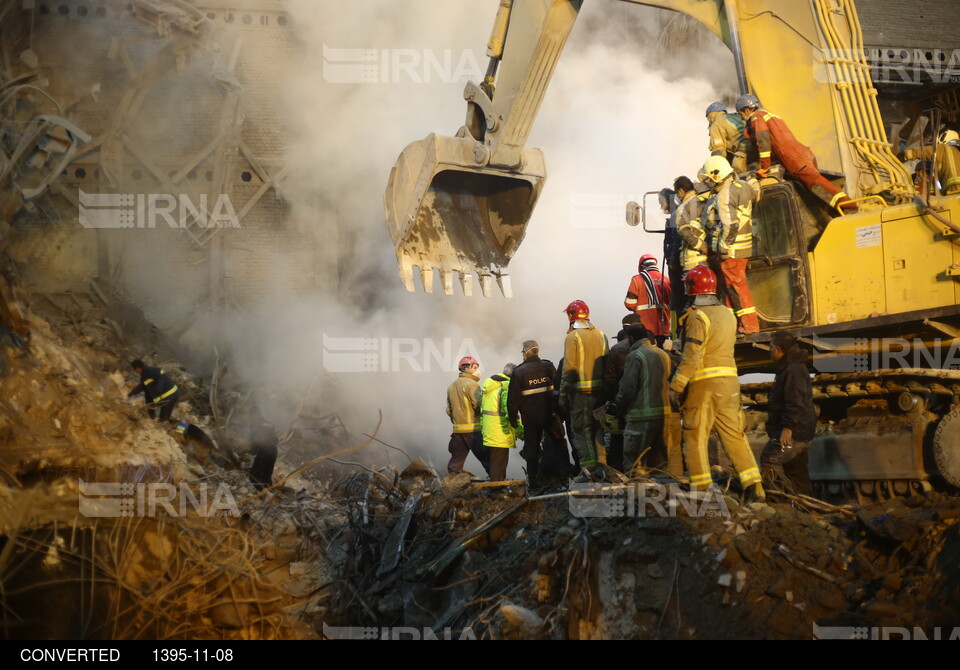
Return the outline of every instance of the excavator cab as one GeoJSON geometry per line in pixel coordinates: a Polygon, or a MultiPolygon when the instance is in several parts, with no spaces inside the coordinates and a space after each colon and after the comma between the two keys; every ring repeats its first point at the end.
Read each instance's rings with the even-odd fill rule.
{"type": "Polygon", "coordinates": [[[453,273],[457,272],[465,295],[472,295],[475,275],[484,297],[490,297],[494,278],[507,298],[512,294],[506,267],[520,244],[546,178],[543,154],[537,149],[523,149],[520,167],[512,170],[485,165],[485,147],[470,137],[448,137],[432,134],[423,140],[408,145],[401,154],[389,177],[385,198],[386,216],[395,246],[402,280],[408,291],[415,291],[413,268],[417,266],[424,291],[433,292],[434,269],[439,269],[444,293],[453,294],[453,273]]]}

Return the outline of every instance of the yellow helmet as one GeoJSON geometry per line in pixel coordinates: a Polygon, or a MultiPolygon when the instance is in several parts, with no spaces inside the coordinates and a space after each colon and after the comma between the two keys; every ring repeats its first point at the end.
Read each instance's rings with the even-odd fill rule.
{"type": "Polygon", "coordinates": [[[944,144],[953,143],[955,144],[960,143],[960,135],[957,131],[951,130],[947,130],[941,134],[939,139],[939,143],[944,144]]]}
{"type": "Polygon", "coordinates": [[[708,179],[716,183],[722,182],[728,176],[733,173],[733,169],[727,159],[721,156],[712,156],[707,159],[702,168],[699,175],[701,181],[708,179]]]}

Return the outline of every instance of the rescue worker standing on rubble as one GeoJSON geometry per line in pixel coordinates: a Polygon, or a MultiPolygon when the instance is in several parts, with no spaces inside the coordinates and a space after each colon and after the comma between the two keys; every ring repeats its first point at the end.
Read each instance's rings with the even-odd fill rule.
{"type": "Polygon", "coordinates": [[[670,280],[659,271],[657,258],[650,254],[645,254],[639,259],[638,274],[632,278],[623,304],[627,310],[640,316],[642,325],[650,332],[658,344],[662,345],[670,332],[670,280]]]}
{"type": "Polygon", "coordinates": [[[540,477],[541,446],[545,430],[548,429],[553,417],[552,402],[556,369],[552,362],[539,358],[540,346],[536,340],[527,340],[522,345],[523,362],[514,369],[508,389],[507,402],[509,422],[513,428],[519,430],[522,422],[524,444],[521,454],[527,465],[528,487],[533,488],[542,485],[540,477]]]}
{"type": "Polygon", "coordinates": [[[745,136],[756,144],[759,152],[760,168],[756,175],[761,179],[767,177],[774,158],[783,165],[787,173],[802,182],[816,196],[841,213],[845,210],[852,212],[857,210],[856,204],[820,172],[816,158],[811,149],[798,141],[782,118],[763,109],[758,98],[750,94],[740,96],[736,104],[737,110],[746,123],[745,136]]]}
{"type": "Polygon", "coordinates": [[[748,260],[753,251],[752,218],[753,202],[759,198],[759,189],[747,182],[737,178],[732,168],[725,158],[714,156],[706,160],[701,172],[701,179],[711,187],[713,196],[706,206],[702,224],[710,231],[710,245],[716,252],[723,275],[728,306],[734,309],[740,333],[749,334],[759,332],[759,323],[755,307],[747,282],[746,271],[748,260]]]}
{"type": "Polygon", "coordinates": [[[459,376],[447,389],[447,415],[451,418],[453,429],[448,447],[451,458],[448,464],[448,473],[462,472],[468,455],[471,451],[489,475],[490,469],[490,456],[488,450],[484,448],[481,435],[480,414],[481,390],[479,384],[479,363],[475,358],[468,356],[461,359],[458,364],[459,376]]]}
{"type": "Polygon", "coordinates": [[[777,485],[787,492],[811,495],[807,449],[815,434],[817,419],[812,398],[812,386],[808,366],[808,356],[791,334],[781,331],[774,334],[771,340],[771,359],[778,364],[776,374],[768,400],[768,420],[765,427],[770,438],[761,455],[761,467],[765,481],[777,485]]]}
{"type": "Polygon", "coordinates": [[[146,366],[142,360],[136,359],[131,362],[131,367],[140,376],[140,383],[128,393],[129,398],[143,393],[148,407],[148,414],[162,422],[168,422],[173,410],[180,399],[179,388],[161,368],[150,366],[146,366]]]}
{"type": "Polygon", "coordinates": [[[490,469],[489,467],[490,481],[505,481],[510,450],[516,447],[517,438],[523,439],[524,426],[520,422],[516,428],[510,423],[508,411],[508,397],[511,378],[516,368],[515,364],[507,363],[502,372],[485,380],[482,386],[481,413],[481,428],[483,445],[489,452],[490,469]]]}
{"type": "Polygon", "coordinates": [[[712,485],[712,478],[708,454],[708,444],[711,432],[716,431],[739,476],[745,505],[764,500],[765,496],[757,463],[742,429],[742,412],[738,374],[734,354],[737,327],[736,319],[730,309],[722,305],[716,296],[717,282],[714,272],[705,266],[697,266],[685,276],[687,295],[694,296],[694,304],[685,315],[682,357],[670,383],[670,401],[673,406],[681,408],[682,417],[683,453],[689,470],[691,490],[706,490],[712,485]]]}
{"type": "Polygon", "coordinates": [[[741,116],[737,114],[728,113],[725,104],[721,102],[713,102],[706,110],[706,116],[709,126],[709,148],[712,155],[726,158],[738,175],[746,173],[749,168],[748,153],[752,147],[752,143],[744,137],[745,124],[741,116]]]}
{"type": "MultiPolygon", "coordinates": [[[[904,160],[918,159],[932,161],[936,153],[936,163],[933,167],[943,195],[949,195],[960,194],[960,136],[956,131],[950,130],[942,133],[938,139],[938,146],[934,147],[929,145],[905,151],[904,160]]],[[[927,193],[922,194],[925,198],[927,193]]]]}
{"type": "Polygon", "coordinates": [[[604,478],[603,470],[600,466],[604,447],[600,441],[601,430],[593,412],[602,401],[603,391],[603,361],[609,350],[606,336],[589,321],[589,308],[583,301],[577,300],[570,303],[565,310],[570,323],[565,340],[564,366],[559,399],[561,407],[568,407],[571,415],[572,441],[578,456],[580,467],[588,472],[579,475],[584,481],[589,477],[604,478]]]}
{"type": "MultiPolygon", "coordinates": [[[[623,324],[623,328],[618,333],[616,337],[617,343],[611,346],[604,365],[604,379],[605,389],[604,396],[609,399],[617,397],[620,381],[623,375],[627,356],[630,350],[631,344],[626,334],[627,324],[623,324]]],[[[609,441],[606,457],[607,465],[619,471],[624,472],[623,448],[624,444],[623,422],[616,411],[615,407],[608,402],[602,427],[609,436],[609,441]]],[[[631,315],[635,319],[634,323],[639,323],[639,317],[631,315]]]]}
{"type": "Polygon", "coordinates": [[[671,370],[671,362],[668,354],[652,342],[650,332],[639,324],[626,327],[627,338],[630,344],[630,351],[626,359],[624,371],[614,403],[616,414],[625,418],[623,455],[624,473],[646,467],[667,470],[667,452],[664,440],[664,418],[669,412],[669,378],[671,370]]]}

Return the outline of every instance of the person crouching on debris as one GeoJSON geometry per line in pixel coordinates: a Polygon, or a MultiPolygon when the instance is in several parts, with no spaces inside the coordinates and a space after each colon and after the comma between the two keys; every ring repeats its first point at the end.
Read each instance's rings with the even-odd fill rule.
{"type": "Polygon", "coordinates": [[[765,426],[770,439],[761,455],[761,470],[765,480],[789,493],[811,494],[807,449],[815,434],[817,420],[812,398],[812,385],[807,365],[808,355],[791,334],[781,331],[774,334],[771,340],[771,358],[778,366],[768,402],[768,420],[765,426]]]}
{"type": "Polygon", "coordinates": [[[131,367],[140,376],[140,383],[128,393],[129,398],[143,393],[148,407],[148,412],[151,417],[163,422],[169,421],[173,410],[180,399],[179,389],[163,369],[151,366],[146,366],[142,360],[138,359],[131,362],[131,367]]]}
{"type": "Polygon", "coordinates": [[[255,455],[250,474],[250,479],[254,487],[258,492],[272,485],[272,474],[278,454],[277,446],[279,441],[275,427],[263,417],[261,410],[255,406],[250,412],[250,436],[251,450],[255,455]]]}
{"type": "Polygon", "coordinates": [[[489,451],[483,446],[481,434],[480,413],[481,390],[479,384],[479,362],[469,355],[461,359],[458,365],[459,377],[447,388],[447,404],[446,411],[451,420],[453,427],[448,449],[451,456],[448,466],[448,473],[462,472],[468,455],[471,451],[489,475],[490,459],[489,451]]]}
{"type": "Polygon", "coordinates": [[[510,381],[516,365],[508,362],[501,373],[486,379],[482,387],[481,414],[481,426],[483,446],[490,452],[490,467],[489,472],[491,481],[505,481],[509,456],[509,450],[516,447],[517,438],[523,439],[523,424],[518,421],[516,430],[509,421],[508,402],[510,381]]]}

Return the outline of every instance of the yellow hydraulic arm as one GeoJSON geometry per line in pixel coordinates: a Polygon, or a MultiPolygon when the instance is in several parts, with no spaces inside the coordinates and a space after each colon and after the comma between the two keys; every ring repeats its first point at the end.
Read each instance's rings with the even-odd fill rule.
{"type": "MultiPolygon", "coordinates": [[[[582,0],[501,0],[487,51],[490,61],[484,82],[467,84],[464,94],[468,109],[466,121],[454,138],[433,134],[405,148],[391,173],[385,197],[385,211],[397,252],[401,278],[408,290],[414,291],[414,267],[418,268],[423,289],[431,293],[437,268],[445,294],[453,294],[453,275],[457,272],[465,293],[470,296],[477,278],[483,294],[489,297],[495,279],[506,296],[512,294],[506,267],[521,242],[547,175],[542,151],[524,146],[559,58],[582,5],[582,0]]],[[[822,170],[846,177],[846,192],[855,197],[886,191],[905,202],[913,196],[911,181],[887,142],[862,49],[863,44],[853,0],[621,0],[678,11],[694,18],[723,40],[735,53],[741,90],[757,94],[766,108],[784,117],[800,140],[813,148],[822,170]]]]}

